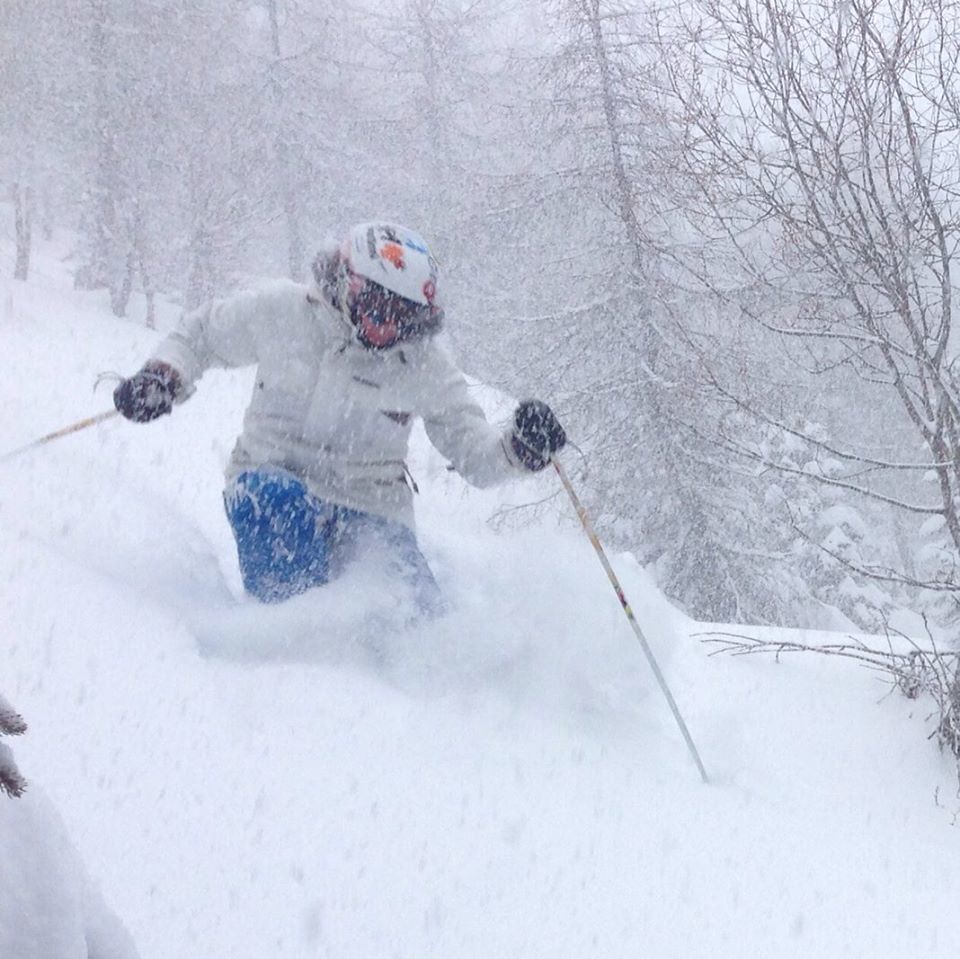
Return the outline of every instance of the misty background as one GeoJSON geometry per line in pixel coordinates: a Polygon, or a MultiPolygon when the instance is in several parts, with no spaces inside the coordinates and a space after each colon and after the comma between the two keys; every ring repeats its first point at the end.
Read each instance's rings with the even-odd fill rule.
{"type": "MultiPolygon", "coordinates": [[[[64,229],[77,238],[68,263],[78,289],[100,290],[115,314],[151,327],[158,296],[188,309],[269,275],[308,280],[314,251],[353,222],[380,217],[404,222],[428,238],[441,262],[449,335],[464,370],[513,396],[540,396],[554,407],[580,451],[569,456],[571,471],[604,539],[647,563],[665,592],[700,620],[879,630],[909,609],[950,631],[956,611],[960,541],[960,404],[952,323],[960,170],[957,5],[946,2],[715,0],[673,4],[428,0],[328,4],[291,0],[3,0],[0,4],[0,188],[12,211],[15,256],[0,271],[28,280],[36,241],[64,229]]],[[[501,515],[504,523],[523,523],[522,511],[501,515]]]]}

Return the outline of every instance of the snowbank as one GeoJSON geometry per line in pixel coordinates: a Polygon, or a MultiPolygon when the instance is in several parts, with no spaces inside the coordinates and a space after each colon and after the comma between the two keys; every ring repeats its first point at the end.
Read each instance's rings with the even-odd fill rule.
{"type": "MultiPolygon", "coordinates": [[[[953,956],[960,938],[960,838],[955,764],[929,744],[926,708],[893,695],[868,671],[817,656],[784,661],[711,657],[696,634],[708,629],[673,610],[630,556],[611,557],[704,759],[713,784],[703,786],[594,555],[550,477],[490,492],[468,490],[418,434],[413,460],[422,544],[452,604],[450,615],[417,631],[377,632],[353,616],[373,587],[360,576],[276,615],[237,612],[237,566],[220,499],[221,472],[240,424],[250,374],[209,375],[187,405],[147,428],[114,420],[2,466],[0,596],[5,614],[4,686],[34,722],[19,759],[49,791],[97,882],[127,922],[144,957],[203,955],[233,959],[529,957],[703,959],[953,956]],[[213,655],[197,641],[217,632],[244,642],[243,656],[213,655]],[[513,525],[513,505],[549,499],[532,526],[513,525]]],[[[96,300],[71,292],[52,259],[40,262],[35,284],[0,283],[0,310],[7,374],[0,379],[0,449],[9,449],[110,404],[90,389],[100,370],[135,370],[156,337],[134,323],[111,319],[96,300]]],[[[10,802],[5,815],[36,815],[10,802]]],[[[7,829],[0,850],[17,843],[7,829]]]]}
{"type": "MultiPolygon", "coordinates": [[[[6,795],[0,790],[0,955],[6,959],[137,959],[137,953],[131,938],[90,880],[55,808],[36,785],[31,783],[22,795],[6,795]]],[[[0,697],[0,713],[4,712],[5,702],[0,697]]],[[[8,761],[13,753],[6,746],[8,761]]]]}

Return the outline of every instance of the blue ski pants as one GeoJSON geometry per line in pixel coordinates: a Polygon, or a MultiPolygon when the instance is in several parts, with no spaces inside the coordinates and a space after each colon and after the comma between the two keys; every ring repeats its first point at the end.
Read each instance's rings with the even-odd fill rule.
{"type": "Polygon", "coordinates": [[[388,577],[411,588],[422,613],[437,614],[443,607],[441,592],[410,528],[381,517],[322,501],[311,494],[299,478],[283,470],[255,470],[241,473],[229,484],[224,494],[225,507],[237,545],[240,569],[246,591],[263,602],[279,602],[336,578],[350,563],[372,553],[380,559],[388,577]]]}

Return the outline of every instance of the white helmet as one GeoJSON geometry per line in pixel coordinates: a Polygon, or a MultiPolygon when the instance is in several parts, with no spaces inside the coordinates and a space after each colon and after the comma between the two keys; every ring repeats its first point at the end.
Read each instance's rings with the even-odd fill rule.
{"type": "Polygon", "coordinates": [[[438,265],[421,236],[411,230],[395,224],[363,223],[351,228],[336,254],[321,254],[314,263],[314,273],[322,294],[340,310],[353,329],[356,337],[366,348],[379,350],[386,349],[400,342],[436,332],[441,327],[443,312],[437,302],[438,265]]]}
{"type": "Polygon", "coordinates": [[[351,228],[341,247],[341,253],[352,273],[362,276],[407,299],[423,305],[432,305],[436,300],[438,273],[438,265],[423,238],[412,230],[396,224],[362,223],[351,228]]]}

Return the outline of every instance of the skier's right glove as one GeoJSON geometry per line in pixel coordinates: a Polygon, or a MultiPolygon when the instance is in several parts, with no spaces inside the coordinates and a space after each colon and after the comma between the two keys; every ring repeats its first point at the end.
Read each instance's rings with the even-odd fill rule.
{"type": "Polygon", "coordinates": [[[171,412],[175,398],[180,391],[182,383],[180,375],[173,367],[158,361],[150,361],[138,372],[131,377],[121,381],[114,391],[113,398],[116,409],[127,419],[141,423],[148,422],[171,412]]]}
{"type": "Polygon", "coordinates": [[[566,434],[555,415],[547,404],[537,400],[524,400],[518,406],[514,415],[514,425],[511,438],[513,451],[523,466],[532,471],[538,471],[544,469],[550,461],[552,454],[563,448],[566,443],[566,434]]]}

